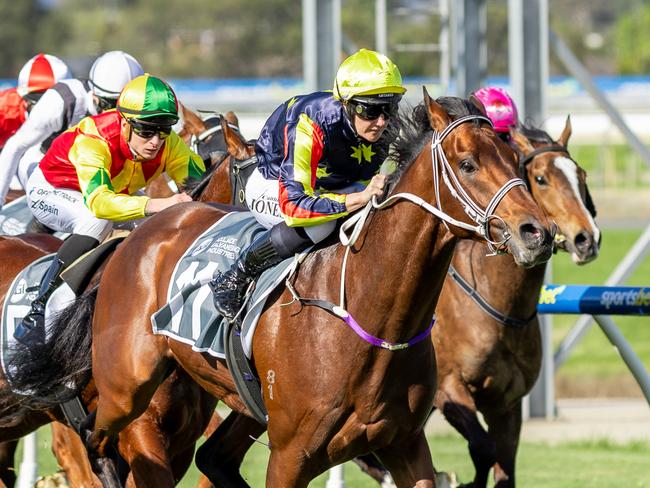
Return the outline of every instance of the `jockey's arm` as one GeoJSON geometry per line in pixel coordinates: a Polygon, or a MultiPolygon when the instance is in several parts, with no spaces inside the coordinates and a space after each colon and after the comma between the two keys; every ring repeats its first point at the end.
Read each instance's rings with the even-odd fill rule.
{"type": "Polygon", "coordinates": [[[321,224],[347,215],[348,211],[345,206],[346,195],[326,192],[317,193],[312,183],[316,179],[314,174],[317,170],[319,155],[324,152],[326,142],[322,129],[303,113],[295,126],[287,126],[285,142],[285,158],[280,165],[279,192],[279,202],[282,215],[289,226],[309,226],[321,224]]]}
{"type": "Polygon", "coordinates": [[[180,189],[184,186],[188,180],[197,180],[201,179],[206,170],[204,163],[200,156],[193,152],[182,140],[175,132],[172,132],[165,142],[165,147],[164,162],[165,166],[164,170],[167,174],[176,184],[180,189]]]}
{"type": "Polygon", "coordinates": [[[63,116],[64,102],[60,95],[54,90],[47,90],[38,102],[32,109],[28,118],[20,128],[6,143],[0,155],[0,208],[4,203],[12,178],[16,175],[20,159],[30,147],[39,145],[55,132],[61,129],[63,122],[63,116]]]}

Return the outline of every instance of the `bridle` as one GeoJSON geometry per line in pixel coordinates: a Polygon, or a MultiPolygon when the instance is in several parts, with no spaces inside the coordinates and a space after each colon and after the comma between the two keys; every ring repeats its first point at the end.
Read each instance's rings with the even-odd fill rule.
{"type": "MultiPolygon", "coordinates": [[[[577,164],[571,156],[567,147],[559,144],[553,144],[555,145],[546,146],[535,149],[524,157],[520,158],[519,165],[519,173],[522,179],[526,182],[526,186],[530,189],[530,183],[528,179],[526,167],[536,157],[541,154],[549,152],[556,152],[565,153],[570,160],[577,164]]],[[[585,184],[585,206],[592,217],[595,218],[597,214],[596,209],[588,189],[585,184]]]]}
{"type": "MultiPolygon", "coordinates": [[[[206,156],[208,158],[212,155],[209,153],[204,155],[201,151],[200,145],[205,143],[210,137],[217,133],[222,131],[221,123],[219,122],[212,127],[210,127],[205,130],[197,135],[193,133],[190,139],[190,147],[193,151],[201,156],[205,160],[206,156]]],[[[227,121],[228,126],[233,130],[239,133],[240,130],[239,127],[227,121]]],[[[221,115],[215,115],[220,120],[224,117],[221,115]]]]}
{"type": "MultiPolygon", "coordinates": [[[[507,228],[504,221],[494,213],[498,205],[508,192],[516,186],[527,186],[522,178],[514,178],[506,182],[493,196],[484,210],[475,202],[465,190],[453,171],[442,148],[442,143],[445,138],[453,129],[462,124],[474,120],[479,120],[487,122],[493,128],[492,120],[484,116],[470,115],[455,120],[441,132],[433,131],[431,146],[434,186],[439,209],[443,211],[440,196],[440,175],[454,198],[459,201],[465,212],[478,226],[473,226],[463,223],[453,225],[475,232],[486,240],[492,256],[502,252],[511,236],[505,229],[502,241],[496,241],[491,238],[489,224],[492,219],[497,219],[507,228]]],[[[443,219],[445,226],[449,229],[447,221],[443,219]]]]}
{"type": "Polygon", "coordinates": [[[345,279],[347,262],[351,249],[361,232],[372,209],[381,210],[397,200],[408,200],[441,219],[446,226],[451,225],[463,228],[476,233],[484,238],[495,254],[509,240],[510,235],[506,233],[504,239],[499,242],[492,241],[489,234],[489,223],[492,218],[502,219],[493,213],[508,191],[517,186],[525,186],[525,182],[519,178],[514,178],[505,183],[494,195],[484,210],[471,199],[454,174],[441,146],[442,141],[459,125],[475,120],[485,121],[492,126],[490,119],[479,115],[468,115],[452,121],[441,133],[434,130],[431,145],[434,186],[439,207],[433,206],[420,197],[410,193],[399,193],[391,196],[379,204],[375,197],[359,212],[350,217],[342,224],[339,235],[340,241],[346,248],[341,268],[340,297],[338,306],[326,300],[301,297],[290,282],[291,272],[285,283],[293,298],[290,303],[296,301],[304,305],[317,306],[341,318],[362,339],[373,346],[394,351],[411,347],[428,337],[435,321],[435,317],[425,330],[405,342],[394,343],[367,333],[348,312],[345,308],[345,279]],[[454,219],[443,211],[440,205],[439,190],[441,177],[453,196],[460,202],[467,214],[477,225],[473,225],[454,219]],[[351,236],[345,233],[351,229],[351,236]]]}
{"type": "Polygon", "coordinates": [[[399,193],[389,197],[380,204],[374,197],[364,210],[353,216],[341,226],[340,237],[341,243],[347,246],[352,246],[360,233],[367,216],[371,209],[382,209],[397,200],[408,200],[420,206],[425,210],[441,219],[446,227],[450,225],[474,232],[486,240],[492,255],[502,252],[511,236],[506,229],[502,241],[494,241],[490,235],[489,226],[491,219],[497,219],[506,225],[501,218],[494,214],[497,206],[509,191],[518,186],[527,186],[522,178],[514,178],[506,182],[492,197],[484,210],[471,198],[453,172],[442,147],[442,142],[453,130],[462,124],[476,120],[482,121],[492,125],[491,119],[481,115],[467,115],[454,120],[441,132],[434,130],[431,141],[431,154],[434,188],[438,207],[433,206],[420,197],[409,193],[399,193]],[[440,183],[441,179],[445,183],[452,196],[459,201],[465,212],[477,225],[472,225],[456,219],[445,213],[441,205],[440,192],[440,183]],[[345,233],[351,228],[353,228],[350,237],[345,233]]]}

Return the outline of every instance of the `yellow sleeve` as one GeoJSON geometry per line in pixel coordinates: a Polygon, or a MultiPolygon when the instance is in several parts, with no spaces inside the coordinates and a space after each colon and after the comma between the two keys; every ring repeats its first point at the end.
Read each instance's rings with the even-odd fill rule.
{"type": "Polygon", "coordinates": [[[166,148],[166,152],[164,161],[165,165],[164,171],[170,176],[179,187],[183,187],[187,179],[200,179],[206,171],[204,163],[200,156],[193,152],[177,134],[172,132],[165,142],[166,148]]]}
{"type": "Polygon", "coordinates": [[[145,215],[144,209],[149,198],[142,196],[132,196],[115,193],[110,177],[111,155],[107,144],[103,141],[93,137],[89,137],[82,134],[77,137],[69,152],[68,157],[76,170],[85,204],[97,218],[115,221],[124,221],[144,217],[145,215]]]}

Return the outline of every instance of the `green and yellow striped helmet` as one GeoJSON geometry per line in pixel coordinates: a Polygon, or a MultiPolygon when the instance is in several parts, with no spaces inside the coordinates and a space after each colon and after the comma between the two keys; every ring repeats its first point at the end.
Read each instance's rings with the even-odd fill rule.
{"type": "Polygon", "coordinates": [[[117,109],[120,114],[127,119],[135,119],[162,124],[173,125],[179,120],[177,98],[170,86],[161,79],[145,73],[128,82],[124,87],[117,101],[117,109]]]}
{"type": "Polygon", "coordinates": [[[336,98],[342,101],[346,101],[359,96],[379,96],[383,95],[387,98],[397,95],[401,96],[406,90],[402,85],[402,79],[398,68],[387,56],[374,51],[361,49],[342,62],[337,72],[334,85],[333,93],[336,98]]]}

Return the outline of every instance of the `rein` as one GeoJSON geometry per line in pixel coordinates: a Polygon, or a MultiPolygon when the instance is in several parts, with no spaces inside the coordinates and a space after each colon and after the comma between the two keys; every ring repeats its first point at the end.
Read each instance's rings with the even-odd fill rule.
{"type": "Polygon", "coordinates": [[[229,152],[225,152],[221,155],[220,159],[213,164],[207,169],[202,178],[193,190],[188,194],[193,200],[198,200],[204,190],[209,183],[212,175],[221,165],[225,161],[229,155],[229,152]]]}
{"type": "Polygon", "coordinates": [[[455,219],[441,209],[430,204],[419,196],[409,193],[399,193],[391,196],[379,204],[375,197],[360,211],[346,220],[342,225],[339,234],[340,243],[346,247],[341,270],[340,302],[339,307],[326,300],[300,297],[288,278],[286,285],[294,299],[286,305],[295,301],[305,305],[317,306],[339,317],[360,337],[371,345],[392,351],[404,349],[420,342],[428,336],[435,322],[435,316],[425,331],[402,343],[395,343],[373,336],[364,330],[345,308],[345,279],[347,260],[351,249],[361,232],[372,209],[380,210],[398,200],[406,200],[414,203],[443,221],[445,225],[450,224],[476,233],[484,238],[495,254],[509,239],[511,235],[507,234],[502,242],[493,242],[489,235],[489,221],[493,218],[501,219],[493,212],[509,190],[517,186],[525,186],[525,182],[519,178],[514,178],[505,183],[494,195],[484,210],[471,199],[455,176],[440,144],[450,132],[461,124],[475,120],[481,120],[493,125],[487,117],[476,115],[468,115],[455,120],[440,133],[434,130],[431,146],[434,185],[437,201],[440,206],[439,189],[440,175],[454,197],[459,200],[468,216],[477,223],[476,227],[455,219]],[[351,228],[351,236],[345,233],[351,228]],[[447,171],[451,174],[453,181],[449,178],[447,171]]]}
{"type": "MultiPolygon", "coordinates": [[[[515,328],[522,328],[529,324],[537,314],[537,310],[527,319],[520,319],[508,316],[500,312],[495,308],[471,285],[466,281],[454,267],[450,265],[448,270],[448,274],[467,296],[471,298],[483,312],[502,325],[509,326],[515,328]]],[[[519,172],[523,179],[527,182],[526,167],[534,158],[541,154],[549,152],[563,152],[570,156],[568,149],[564,146],[560,145],[551,145],[536,149],[524,157],[520,159],[519,166],[519,172]]]]}
{"type": "Polygon", "coordinates": [[[524,157],[520,159],[519,164],[519,173],[522,178],[527,182],[526,166],[537,156],[544,153],[551,152],[562,152],[567,154],[571,158],[570,154],[566,146],[559,145],[552,145],[538,148],[534,150],[530,153],[524,157]]]}
{"type": "MultiPolygon", "coordinates": [[[[193,134],[190,139],[190,146],[193,151],[198,154],[199,152],[199,144],[203,143],[207,138],[218,132],[222,132],[222,128],[220,124],[218,124],[213,127],[209,128],[197,135],[193,134]]],[[[227,121],[227,125],[232,129],[239,132],[240,128],[235,125],[228,122],[227,121]]],[[[219,117],[223,117],[220,114],[219,117]]]]}
{"type": "Polygon", "coordinates": [[[447,273],[459,286],[478,306],[478,307],[493,319],[501,324],[515,328],[522,328],[528,325],[537,314],[536,310],[529,319],[520,319],[507,316],[503,314],[496,309],[469,284],[458,272],[451,264],[447,273]]]}

